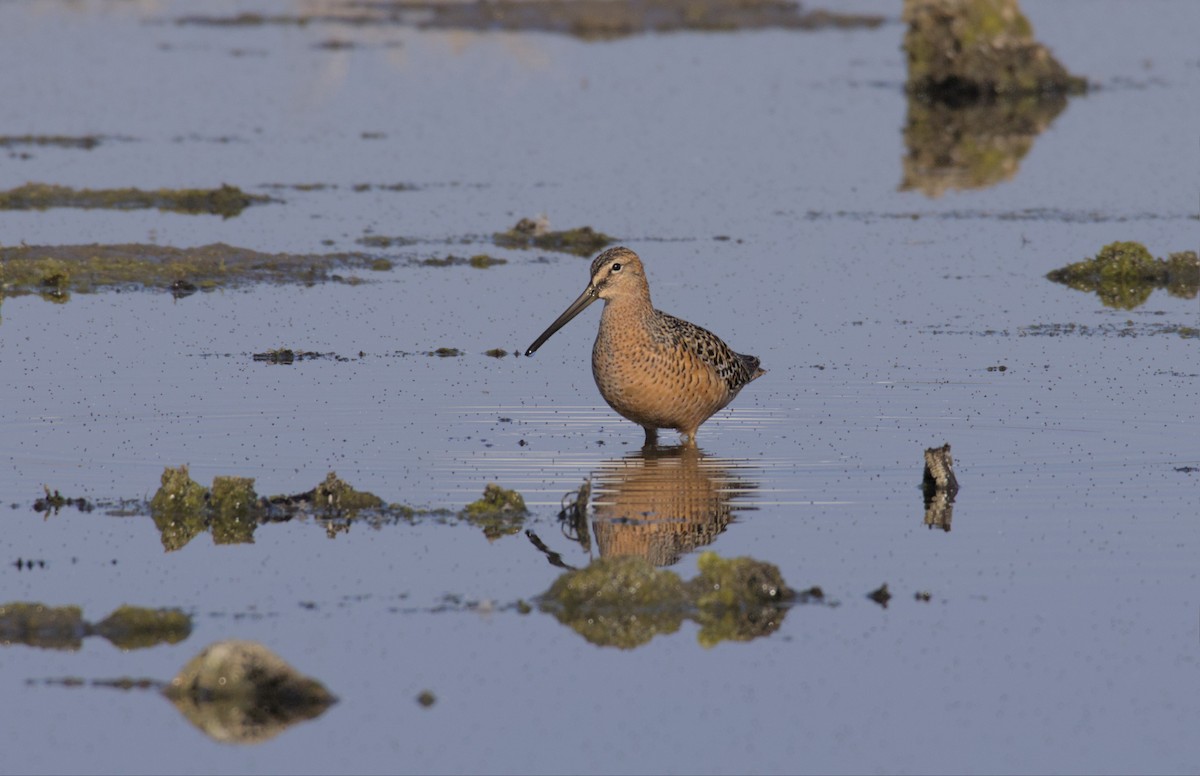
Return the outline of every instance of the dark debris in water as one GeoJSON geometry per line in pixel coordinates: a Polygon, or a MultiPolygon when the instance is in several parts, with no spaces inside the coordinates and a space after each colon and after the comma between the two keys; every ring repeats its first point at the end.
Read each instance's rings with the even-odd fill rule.
{"type": "Polygon", "coordinates": [[[285,348],[277,348],[258,353],[254,353],[252,357],[254,361],[272,364],[281,364],[285,365],[300,361],[319,359],[328,359],[342,361],[349,361],[350,359],[339,356],[335,353],[323,353],[285,348]]]}
{"type": "Polygon", "coordinates": [[[878,588],[867,595],[869,599],[877,603],[882,607],[886,609],[892,596],[888,589],[888,585],[885,583],[878,588]]]}
{"type": "Polygon", "coordinates": [[[44,486],[45,496],[36,500],[33,505],[34,511],[57,515],[65,507],[73,507],[81,512],[90,512],[94,509],[94,505],[84,497],[63,497],[57,489],[51,491],[48,486],[44,486]]]}
{"type": "Polygon", "coordinates": [[[1128,320],[1120,324],[1086,325],[1072,322],[1037,324],[1021,327],[1015,333],[1006,329],[990,330],[965,330],[952,328],[948,325],[939,325],[924,327],[924,332],[935,335],[961,335],[982,337],[1037,336],[1061,337],[1068,336],[1130,337],[1171,335],[1186,339],[1200,338],[1200,328],[1179,324],[1157,323],[1145,323],[1128,320]]]}
{"type": "Polygon", "coordinates": [[[0,148],[31,147],[48,147],[69,149],[92,150],[104,142],[129,140],[129,138],[100,135],[81,135],[77,136],[24,134],[26,135],[0,135],[0,148]]]}

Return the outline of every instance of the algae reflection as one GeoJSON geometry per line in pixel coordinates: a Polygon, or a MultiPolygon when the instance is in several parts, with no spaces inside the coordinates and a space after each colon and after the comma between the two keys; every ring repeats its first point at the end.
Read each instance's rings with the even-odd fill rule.
{"type": "Polygon", "coordinates": [[[564,572],[538,600],[539,610],[550,614],[595,645],[630,649],[646,644],[657,635],[677,632],[686,619],[699,624],[698,642],[707,648],[724,641],[748,641],[776,632],[791,605],[798,603],[825,603],[822,591],[816,587],[798,594],[787,586],[777,566],[750,558],[725,559],[712,552],[704,552],[698,558],[699,575],[686,583],[674,572],[655,568],[648,560],[637,556],[598,558],[586,568],[564,572]]]}
{"type": "Polygon", "coordinates": [[[639,556],[658,566],[671,566],[689,552],[712,543],[734,518],[735,511],[754,508],[737,504],[756,490],[758,485],[744,476],[753,471],[748,462],[708,457],[699,448],[683,445],[642,449],[606,463],[594,472],[589,493],[581,493],[574,504],[561,515],[571,536],[588,551],[592,550],[587,530],[586,513],[589,495],[593,509],[592,531],[601,557],[639,556]]]}
{"type": "Polygon", "coordinates": [[[1069,73],[1034,36],[1032,27],[1015,0],[905,0],[903,18],[908,27],[903,45],[908,63],[908,113],[904,134],[907,151],[900,191],[915,190],[935,198],[948,190],[985,188],[1013,177],[1032,144],[1066,106],[1067,96],[1087,91],[1087,81],[1069,73]]]}
{"type": "Polygon", "coordinates": [[[44,649],[75,651],[80,649],[84,638],[95,636],[106,639],[118,649],[131,650],[181,642],[190,635],[192,626],[191,617],[178,609],[154,609],[123,605],[95,624],[84,620],[81,607],[71,605],[55,607],[36,602],[10,602],[0,606],[0,646],[21,645],[44,649]]]}

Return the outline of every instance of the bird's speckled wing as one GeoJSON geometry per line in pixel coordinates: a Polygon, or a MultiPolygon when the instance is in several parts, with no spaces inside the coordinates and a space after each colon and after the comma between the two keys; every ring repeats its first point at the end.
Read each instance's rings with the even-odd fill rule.
{"type": "Polygon", "coordinates": [[[756,357],[737,354],[718,337],[706,329],[668,314],[656,310],[650,334],[655,341],[672,346],[680,346],[693,353],[716,371],[733,393],[761,374],[756,357]]]}

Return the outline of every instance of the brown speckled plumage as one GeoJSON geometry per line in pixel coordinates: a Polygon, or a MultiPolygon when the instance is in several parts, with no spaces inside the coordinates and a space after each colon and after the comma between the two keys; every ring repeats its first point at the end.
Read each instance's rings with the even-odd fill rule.
{"type": "Polygon", "coordinates": [[[756,357],[736,353],[719,338],[707,330],[653,308],[644,269],[639,257],[628,248],[618,247],[603,252],[591,264],[591,281],[587,289],[526,352],[529,356],[553,333],[597,298],[606,301],[592,355],[593,376],[603,397],[615,411],[646,429],[647,441],[652,441],[658,428],[676,429],[692,442],[700,425],[734,399],[741,388],[764,373],[756,357]]]}

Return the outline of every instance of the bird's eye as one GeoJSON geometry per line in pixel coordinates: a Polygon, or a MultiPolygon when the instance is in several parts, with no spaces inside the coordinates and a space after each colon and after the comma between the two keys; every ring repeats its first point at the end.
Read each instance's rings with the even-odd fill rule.
{"type": "Polygon", "coordinates": [[[622,265],[619,263],[614,263],[612,266],[611,271],[614,272],[618,272],[622,269],[622,265]]]}

